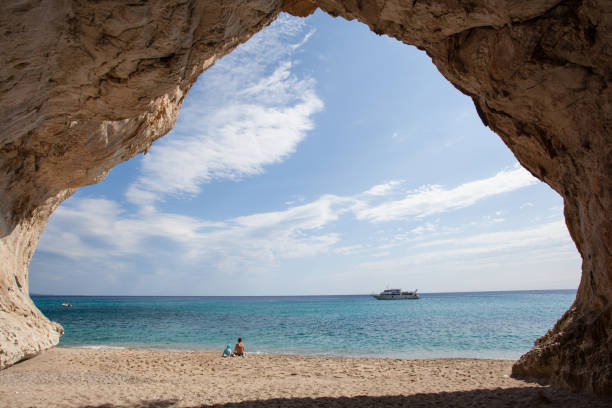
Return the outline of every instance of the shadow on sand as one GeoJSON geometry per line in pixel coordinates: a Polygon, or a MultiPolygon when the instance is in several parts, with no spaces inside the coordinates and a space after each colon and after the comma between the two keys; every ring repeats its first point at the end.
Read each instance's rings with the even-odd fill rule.
{"type": "Polygon", "coordinates": [[[149,401],[143,401],[128,405],[114,405],[110,404],[94,405],[88,405],[81,408],[170,408],[176,406],[195,408],[297,408],[324,407],[341,408],[392,407],[427,407],[446,408],[455,407],[554,407],[571,408],[575,407],[608,408],[612,407],[612,397],[599,396],[587,393],[574,393],[567,391],[550,388],[542,388],[524,387],[518,388],[487,390],[479,390],[391,396],[322,397],[318,398],[283,398],[264,400],[245,401],[236,403],[193,405],[184,405],[174,399],[149,401]]]}

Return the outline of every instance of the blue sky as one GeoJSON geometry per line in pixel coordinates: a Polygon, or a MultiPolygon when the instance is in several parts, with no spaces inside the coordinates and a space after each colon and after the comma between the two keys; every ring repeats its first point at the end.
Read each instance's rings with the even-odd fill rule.
{"type": "Polygon", "coordinates": [[[440,75],[425,53],[390,38],[373,34],[363,25],[317,13],[304,20],[285,15],[204,73],[188,95],[173,131],[155,143],[147,155],[141,155],[114,168],[103,183],[81,189],[53,214],[30,265],[31,293],[134,295],[262,295],[371,293],[389,286],[426,292],[576,288],[580,278],[580,258],[564,224],[561,197],[522,168],[497,136],[482,125],[471,102],[440,75]]]}

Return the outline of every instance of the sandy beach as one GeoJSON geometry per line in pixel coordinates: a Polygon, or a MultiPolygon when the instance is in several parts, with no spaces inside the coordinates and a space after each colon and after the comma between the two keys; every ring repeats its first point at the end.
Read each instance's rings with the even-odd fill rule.
{"type": "Polygon", "coordinates": [[[451,359],[415,360],[365,358],[338,358],[273,355],[248,355],[244,358],[221,358],[220,353],[198,352],[172,352],[131,349],[99,349],[55,348],[0,372],[0,406],[5,407],[242,407],[385,407],[392,406],[481,407],[536,406],[565,407],[611,407],[612,399],[557,390],[546,386],[509,378],[512,360],[451,359]]]}

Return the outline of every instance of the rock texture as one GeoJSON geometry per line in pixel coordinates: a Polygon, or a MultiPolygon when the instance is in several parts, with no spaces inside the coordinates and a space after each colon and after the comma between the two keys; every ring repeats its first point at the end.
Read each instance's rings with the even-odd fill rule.
{"type": "Polygon", "coordinates": [[[50,213],[79,186],[101,181],[113,166],[145,150],[173,126],[180,104],[198,75],[216,60],[272,21],[282,9],[302,17],[319,7],[333,16],[360,20],[378,34],[386,34],[425,50],[441,73],[461,91],[472,98],[481,120],[499,135],[524,166],[564,197],[567,226],[583,258],[582,278],[575,304],[513,369],[514,376],[543,378],[568,389],[612,393],[612,190],[612,3],[607,0],[560,1],[556,0],[411,0],[282,0],[202,1],[192,0],[119,2],[7,0],[0,5],[0,175],[0,367],[5,367],[57,342],[61,329],[44,318],[28,298],[27,265],[50,213]]]}

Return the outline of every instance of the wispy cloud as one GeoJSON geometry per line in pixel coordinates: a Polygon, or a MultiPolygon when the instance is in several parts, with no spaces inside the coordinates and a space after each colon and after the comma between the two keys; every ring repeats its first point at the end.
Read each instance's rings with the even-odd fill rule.
{"type": "Polygon", "coordinates": [[[315,92],[315,80],[296,76],[294,72],[294,57],[298,47],[290,41],[299,38],[298,46],[307,41],[314,31],[303,34],[305,24],[299,20],[281,17],[268,29],[263,31],[231,54],[225,57],[203,75],[192,91],[197,103],[186,102],[181,111],[177,125],[171,135],[154,146],[142,162],[141,176],[128,188],[127,200],[140,205],[149,205],[169,194],[198,194],[202,185],[216,179],[237,179],[262,173],[265,166],[281,162],[296,150],[297,146],[314,126],[312,116],[323,108],[323,103],[315,92]]]}
{"type": "Polygon", "coordinates": [[[317,229],[322,227],[329,222],[337,220],[339,214],[345,211],[343,204],[349,201],[344,198],[331,195],[326,195],[313,202],[306,204],[289,208],[283,211],[263,213],[235,218],[235,222],[246,227],[280,226],[289,223],[295,223],[304,229],[317,229]]]}
{"type": "Polygon", "coordinates": [[[156,256],[160,248],[168,248],[174,259],[188,260],[221,269],[258,265],[258,269],[269,267],[285,259],[315,255],[324,252],[339,241],[339,235],[334,233],[317,233],[318,229],[337,218],[337,214],[332,208],[337,200],[332,196],[327,196],[306,205],[293,207],[284,211],[263,213],[229,219],[224,222],[211,222],[192,217],[175,214],[154,212],[148,213],[126,214],[117,203],[103,199],[78,199],[58,209],[39,244],[39,250],[74,259],[108,258],[141,255],[153,251],[156,256]]]}
{"type": "Polygon", "coordinates": [[[346,256],[354,254],[360,252],[365,247],[361,244],[357,244],[355,245],[341,246],[334,249],[334,252],[338,254],[346,256]]]}
{"type": "Polygon", "coordinates": [[[466,183],[451,189],[447,189],[439,185],[423,186],[416,190],[408,192],[405,198],[389,201],[376,205],[371,205],[361,202],[355,208],[356,218],[375,222],[390,221],[409,217],[420,218],[434,214],[467,207],[487,197],[511,191],[534,184],[538,182],[529,172],[517,165],[514,169],[501,171],[492,177],[466,183]]]}
{"type": "Polygon", "coordinates": [[[393,180],[388,182],[374,186],[368,190],[364,192],[365,195],[380,196],[388,195],[392,191],[403,182],[399,180],[393,180]]]}
{"type": "Polygon", "coordinates": [[[291,48],[295,50],[296,49],[302,47],[305,43],[309,42],[308,41],[316,31],[316,29],[311,29],[298,43],[294,44],[291,45],[291,48]]]}
{"type": "Polygon", "coordinates": [[[462,233],[446,239],[435,239],[417,243],[404,249],[409,255],[386,260],[362,263],[360,267],[369,270],[412,270],[415,265],[426,265],[431,266],[435,264],[453,265],[453,269],[460,264],[473,269],[482,264],[495,263],[500,264],[511,261],[515,262],[544,256],[553,257],[557,259],[561,256],[571,259],[576,259],[576,253],[564,222],[559,220],[551,223],[515,230],[507,230],[489,233],[468,234],[462,233]]]}
{"type": "MultiPolygon", "coordinates": [[[[424,197],[416,197],[412,192],[408,199],[418,203],[413,211],[407,206],[385,218],[362,215],[382,213],[382,207],[398,208],[397,201],[379,204],[386,194],[398,194],[393,190],[400,184],[397,180],[380,184],[354,196],[324,195],[313,201],[291,206],[283,210],[251,214],[214,222],[195,217],[157,211],[153,205],[135,214],[129,214],[119,203],[104,199],[75,199],[57,210],[40,242],[39,250],[71,258],[122,257],[145,253],[153,247],[170,248],[176,258],[207,264],[215,269],[248,268],[263,268],[278,264],[284,259],[305,257],[327,252],[342,240],[340,234],[323,229],[335,222],[344,214],[353,213],[358,220],[371,222],[408,217],[418,219],[430,214],[466,207],[481,198],[531,184],[531,179],[526,179],[521,169],[500,172],[494,177],[464,184],[449,190],[420,188],[424,197]],[[441,198],[431,200],[432,209],[427,207],[434,190],[441,198]],[[377,205],[368,208],[367,198],[379,201],[377,205]]],[[[444,240],[432,240],[438,233],[436,225],[431,222],[425,222],[407,231],[395,233],[383,244],[371,249],[378,251],[390,249],[402,243],[418,243],[413,247],[455,245],[454,237],[444,240]]],[[[505,234],[483,236],[480,243],[473,237],[462,242],[473,243],[473,247],[491,249],[491,242],[503,242],[506,248],[510,242],[519,242],[517,233],[513,233],[514,240],[508,240],[505,234]]],[[[338,246],[334,253],[347,255],[368,249],[361,244],[338,246]]],[[[520,242],[529,242],[529,235],[521,237],[520,242]]]]}

